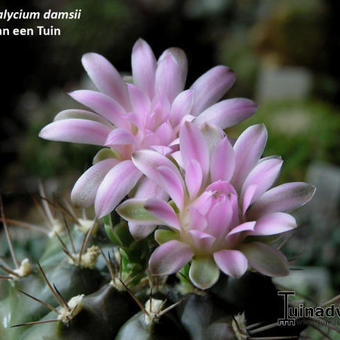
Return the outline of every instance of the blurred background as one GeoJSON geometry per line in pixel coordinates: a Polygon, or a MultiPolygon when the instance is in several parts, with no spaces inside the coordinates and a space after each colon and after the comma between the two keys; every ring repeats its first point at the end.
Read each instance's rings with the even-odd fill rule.
{"type": "MultiPolygon", "coordinates": [[[[229,65],[236,73],[238,81],[226,97],[248,97],[258,102],[259,109],[255,116],[229,133],[235,136],[252,123],[264,122],[270,131],[266,154],[280,154],[285,161],[280,181],[307,181],[317,186],[317,194],[311,203],[297,214],[301,227],[286,247],[286,253],[297,260],[296,265],[308,267],[303,271],[294,271],[287,285],[298,285],[296,289],[321,301],[335,295],[340,289],[340,212],[340,106],[340,59],[339,20],[340,2],[335,0],[103,0],[32,0],[2,1],[0,8],[9,10],[20,9],[36,11],[54,10],[67,11],[82,9],[81,20],[62,20],[50,23],[62,29],[62,35],[54,37],[28,37],[0,36],[1,48],[1,148],[0,189],[8,217],[24,220],[34,220],[36,216],[30,196],[36,193],[39,179],[43,182],[48,192],[68,196],[74,182],[89,165],[97,148],[83,145],[49,142],[38,139],[38,132],[61,110],[78,106],[66,95],[68,91],[90,86],[80,62],[83,53],[93,51],[103,54],[123,73],[130,73],[130,55],[133,44],[140,36],[148,41],[157,56],[167,47],[176,46],[184,48],[189,60],[188,86],[201,74],[217,64],[229,65]]],[[[29,27],[33,22],[12,20],[6,27],[29,27]]],[[[1,246],[1,255],[8,250],[1,246]]]]}

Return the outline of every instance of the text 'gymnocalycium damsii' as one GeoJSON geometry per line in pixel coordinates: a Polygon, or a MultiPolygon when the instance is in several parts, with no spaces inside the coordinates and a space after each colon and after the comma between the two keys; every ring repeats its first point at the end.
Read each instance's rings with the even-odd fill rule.
{"type": "Polygon", "coordinates": [[[265,242],[261,242],[261,237],[283,233],[296,227],[296,220],[286,212],[301,206],[310,200],[314,192],[314,187],[305,183],[288,183],[270,189],[279,175],[282,161],[279,157],[261,158],[267,139],[267,131],[263,125],[252,126],[243,132],[233,145],[223,130],[240,122],[252,115],[256,109],[255,103],[248,99],[238,98],[219,101],[236,80],[232,71],[224,66],[216,66],[197,79],[188,90],[184,90],[187,72],[187,60],[183,50],[176,48],[166,49],[157,61],[148,43],[140,39],[136,42],[132,52],[132,82],[125,82],[114,67],[103,57],[94,53],[85,54],[82,59],[83,66],[99,91],[80,90],[70,93],[71,97],[92,110],[66,110],[59,113],[53,122],[42,129],[39,135],[45,139],[98,145],[103,147],[94,158],[93,165],[77,181],[72,191],[71,198],[75,204],[86,207],[94,204],[96,216],[100,218],[111,213],[127,194],[133,197],[120,205],[118,212],[128,223],[131,234],[137,239],[144,238],[160,226],[155,233],[156,241],[161,245],[152,253],[149,263],[150,272],[155,275],[167,275],[175,273],[190,261],[189,277],[193,284],[202,289],[210,288],[217,280],[221,271],[233,277],[241,277],[249,267],[269,276],[287,275],[288,271],[288,262],[281,252],[265,242]]]}

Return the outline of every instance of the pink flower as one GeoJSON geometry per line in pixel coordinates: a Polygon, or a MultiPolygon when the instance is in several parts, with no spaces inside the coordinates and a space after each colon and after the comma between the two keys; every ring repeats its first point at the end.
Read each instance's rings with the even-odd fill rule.
{"type": "Polygon", "coordinates": [[[94,157],[94,165],[85,172],[75,184],[71,196],[74,203],[87,207],[94,203],[97,216],[101,217],[111,212],[122,199],[138,184],[134,197],[164,197],[164,192],[148,179],[136,168],[131,160],[132,153],[142,149],[155,150],[164,155],[169,155],[178,148],[177,141],[179,128],[183,120],[193,120],[199,125],[208,122],[223,129],[236,124],[252,115],[256,109],[256,105],[251,100],[240,98],[223,100],[217,103],[233,84],[235,80],[233,72],[225,66],[216,66],[198,78],[188,90],[184,90],[187,72],[187,60],[183,50],[176,48],[166,49],[157,61],[149,45],[143,40],[139,39],[134,45],[132,53],[132,83],[125,82],[114,67],[103,57],[95,53],[85,54],[82,58],[83,65],[91,79],[99,91],[80,90],[69,93],[71,97],[91,110],[66,110],[59,113],[52,122],[41,130],[40,137],[50,140],[99,145],[105,147],[94,157]]]}
{"type": "Polygon", "coordinates": [[[190,279],[196,286],[203,289],[211,287],[218,279],[220,271],[233,277],[241,277],[250,266],[265,275],[274,276],[288,275],[288,264],[286,258],[276,249],[265,242],[253,241],[250,236],[263,236],[279,234],[296,228],[295,218],[286,212],[302,206],[312,198],[315,188],[311,185],[301,182],[283,184],[270,189],[279,175],[282,164],[281,157],[261,157],[268,137],[265,125],[254,125],[245,130],[232,146],[229,140],[218,130],[207,125],[202,127],[202,131],[194,124],[185,121],[180,130],[180,154],[175,155],[180,167],[164,156],[151,150],[138,151],[132,156],[136,167],[166,191],[173,201],[168,203],[163,200],[152,198],[147,200],[131,199],[124,202],[117,208],[118,212],[132,224],[131,232],[139,237],[151,232],[158,225],[167,225],[169,229],[157,229],[155,236],[160,245],[151,256],[149,264],[151,273],[158,275],[166,275],[175,273],[191,260],[190,279]],[[137,226],[142,223],[150,227],[139,230],[137,226]]]}

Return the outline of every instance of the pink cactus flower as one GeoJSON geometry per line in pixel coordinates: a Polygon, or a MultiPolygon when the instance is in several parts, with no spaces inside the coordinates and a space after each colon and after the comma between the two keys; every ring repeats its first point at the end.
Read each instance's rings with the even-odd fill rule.
{"type": "Polygon", "coordinates": [[[208,122],[224,129],[240,122],[252,115],[256,109],[255,103],[248,99],[238,98],[223,100],[217,103],[234,83],[235,79],[233,72],[225,66],[216,66],[197,79],[188,90],[184,90],[187,72],[187,58],[180,48],[170,48],[164,51],[157,61],[149,45],[140,38],[134,45],[132,53],[132,83],[125,82],[114,67],[103,57],[95,53],[85,54],[82,58],[82,63],[89,76],[99,91],[80,90],[69,93],[71,97],[91,110],[66,110],[59,113],[52,122],[41,130],[40,137],[50,140],[98,145],[105,147],[94,157],[94,165],[87,170],[75,184],[71,196],[74,203],[86,207],[94,203],[97,217],[101,217],[111,212],[122,199],[137,185],[134,193],[135,197],[164,197],[164,192],[149,179],[145,178],[131,160],[132,153],[142,149],[154,150],[164,155],[169,155],[178,148],[177,144],[179,128],[183,120],[194,120],[198,126],[208,122]]]}
{"type": "Polygon", "coordinates": [[[201,130],[193,123],[185,122],[180,129],[180,155],[176,154],[177,164],[153,150],[142,150],[134,153],[133,160],[136,167],[166,191],[172,200],[168,203],[154,197],[144,201],[136,198],[125,201],[117,209],[118,213],[132,223],[131,232],[138,237],[144,236],[152,231],[156,225],[166,225],[168,229],[158,229],[154,235],[160,245],[151,255],[149,266],[151,273],[158,275],[166,275],[175,273],[191,261],[189,275],[193,284],[202,289],[210,288],[217,280],[221,271],[232,277],[240,277],[246,272],[249,266],[268,276],[282,276],[288,274],[288,262],[281,252],[268,243],[259,241],[258,237],[283,233],[296,227],[296,222],[293,216],[285,212],[298,208],[310,200],[314,193],[315,188],[311,185],[301,182],[288,183],[271,188],[278,176],[282,165],[281,157],[269,157],[261,158],[267,139],[267,132],[264,125],[254,125],[245,130],[236,141],[234,145],[216,129],[206,124],[201,130]],[[138,224],[143,224],[144,228],[138,229],[138,224]],[[256,242],[253,236],[257,236],[256,242]]]}

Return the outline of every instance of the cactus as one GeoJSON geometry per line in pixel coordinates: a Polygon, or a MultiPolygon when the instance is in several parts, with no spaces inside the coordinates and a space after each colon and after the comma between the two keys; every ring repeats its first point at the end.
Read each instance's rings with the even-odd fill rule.
{"type": "MultiPolygon", "coordinates": [[[[147,269],[147,260],[156,244],[152,237],[140,240],[136,240],[132,237],[126,224],[114,213],[102,223],[93,220],[89,229],[80,228],[70,211],[59,208],[59,213],[55,223],[59,225],[59,230],[52,233],[48,229],[45,234],[46,248],[38,264],[33,264],[26,258],[20,262],[12,245],[10,229],[3,211],[1,219],[5,229],[14,264],[19,266],[14,269],[7,263],[2,263],[2,298],[0,308],[1,325],[0,338],[8,340],[79,339],[141,339],[243,339],[247,335],[247,319],[253,324],[274,321],[273,311],[279,309],[282,304],[276,293],[276,289],[270,279],[259,274],[249,273],[240,279],[221,277],[214,287],[204,291],[193,286],[188,276],[188,268],[184,267],[181,272],[168,278],[151,276],[147,269]],[[254,306],[262,305],[254,313],[254,306]],[[259,296],[259,287],[263,295],[259,296]]],[[[291,329],[289,335],[298,334],[301,329],[291,329]]],[[[267,332],[268,336],[279,333],[267,332]]],[[[18,226],[23,222],[15,221],[18,226]]],[[[49,202],[44,195],[45,202],[49,202]]]]}

